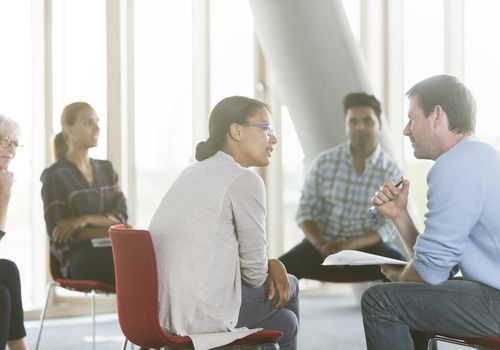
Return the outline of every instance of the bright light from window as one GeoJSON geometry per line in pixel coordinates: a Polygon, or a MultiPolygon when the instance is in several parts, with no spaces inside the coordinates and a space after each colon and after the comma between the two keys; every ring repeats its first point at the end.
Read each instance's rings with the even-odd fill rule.
{"type": "Polygon", "coordinates": [[[32,216],[31,193],[33,186],[33,181],[40,181],[31,177],[32,169],[31,159],[32,155],[31,128],[32,114],[32,63],[31,8],[31,1],[27,0],[18,1],[0,2],[0,64],[0,113],[11,117],[20,124],[22,131],[21,143],[25,146],[18,150],[16,157],[10,166],[15,175],[15,180],[9,205],[8,217],[6,227],[7,234],[0,243],[0,257],[12,260],[17,264],[20,271],[23,297],[23,303],[26,310],[33,306],[32,294],[33,268],[31,249],[41,249],[33,246],[32,232],[30,220],[32,216]]]}
{"type": "Polygon", "coordinates": [[[471,90],[476,100],[478,111],[476,132],[479,137],[500,148],[500,124],[498,114],[498,83],[500,79],[500,46],[498,42],[498,34],[500,30],[500,23],[498,19],[498,14],[500,10],[500,2],[479,0],[470,1],[465,1],[465,83],[471,90]]]}
{"type": "Polygon", "coordinates": [[[281,138],[283,153],[282,151],[283,173],[283,233],[284,251],[287,251],[304,238],[303,233],[297,225],[295,221],[295,217],[305,174],[304,167],[304,154],[288,111],[285,105],[282,109],[282,123],[281,138]]]}
{"type": "Polygon", "coordinates": [[[167,189],[182,169],[190,163],[193,156],[192,133],[192,17],[191,1],[177,1],[150,0],[146,1],[135,1],[135,93],[135,137],[137,196],[136,209],[137,218],[136,227],[148,227],[150,219],[167,189]]]}
{"type": "MultiPolygon", "coordinates": [[[[443,1],[429,0],[405,0],[404,5],[404,87],[406,91],[417,82],[436,74],[444,74],[444,14],[443,1]]],[[[412,182],[410,189],[412,197],[415,201],[422,222],[423,215],[426,211],[426,198],[427,186],[425,181],[427,172],[431,165],[430,161],[417,160],[413,154],[413,149],[407,137],[404,137],[404,151],[406,163],[406,175],[412,182]]],[[[405,98],[406,107],[404,111],[408,111],[408,104],[405,98]]],[[[404,122],[406,126],[407,117],[405,116],[404,122]]]]}
{"type": "Polygon", "coordinates": [[[210,2],[210,33],[211,55],[210,59],[211,65],[210,69],[211,81],[211,107],[222,99],[229,96],[238,95],[253,97],[254,67],[254,53],[253,20],[248,1],[244,0],[216,0],[210,2]]]}
{"type": "Polygon", "coordinates": [[[74,0],[70,1],[58,0],[53,0],[53,64],[54,114],[53,118],[54,134],[61,130],[60,117],[64,105],[78,101],[88,102],[95,110],[100,119],[99,125],[101,130],[99,138],[99,146],[90,150],[90,156],[102,159],[107,159],[107,102],[106,19],[106,2],[99,0],[74,0]]]}

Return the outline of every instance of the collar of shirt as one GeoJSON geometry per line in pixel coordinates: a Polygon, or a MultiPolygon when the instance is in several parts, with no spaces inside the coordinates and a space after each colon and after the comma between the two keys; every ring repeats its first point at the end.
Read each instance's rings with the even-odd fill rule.
{"type": "MultiPolygon", "coordinates": [[[[379,143],[378,142],[376,148],[369,157],[365,159],[365,164],[366,168],[369,168],[375,166],[378,159],[382,151],[381,147],[379,143]]],[[[351,143],[349,141],[345,143],[344,156],[345,161],[351,165],[353,164],[353,160],[350,148],[351,143]]]]}

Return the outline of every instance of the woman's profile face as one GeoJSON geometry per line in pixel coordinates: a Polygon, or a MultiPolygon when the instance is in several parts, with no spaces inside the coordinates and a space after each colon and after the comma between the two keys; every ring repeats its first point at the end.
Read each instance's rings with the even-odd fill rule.
{"type": "Polygon", "coordinates": [[[100,132],[99,124],[99,119],[94,109],[89,107],[85,107],[78,111],[75,120],[74,125],[66,125],[64,129],[69,141],[73,143],[76,146],[83,148],[89,148],[97,146],[100,132]]]}
{"type": "Polygon", "coordinates": [[[18,128],[14,126],[9,125],[5,125],[0,128],[0,169],[4,169],[7,170],[11,161],[15,157],[17,149],[19,145],[19,141],[20,133],[18,128]]]}
{"type": "Polygon", "coordinates": [[[263,107],[256,110],[256,112],[252,116],[248,118],[246,123],[240,124],[242,135],[240,142],[241,159],[239,161],[241,165],[246,167],[251,166],[265,166],[269,165],[274,145],[278,142],[273,130],[270,115],[267,109],[263,107]]]}

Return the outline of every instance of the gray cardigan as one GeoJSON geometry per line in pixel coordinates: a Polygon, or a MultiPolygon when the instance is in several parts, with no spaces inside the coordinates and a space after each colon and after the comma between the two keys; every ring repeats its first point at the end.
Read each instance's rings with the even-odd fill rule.
{"type": "Polygon", "coordinates": [[[265,235],[265,189],[262,179],[252,170],[242,167],[228,154],[219,152],[208,159],[194,164],[185,169],[168,190],[152,219],[150,227],[157,257],[159,287],[160,321],[165,329],[175,334],[191,336],[198,349],[219,346],[252,333],[252,331],[235,331],[241,303],[241,283],[251,287],[258,287],[265,282],[267,275],[267,247],[265,235]],[[200,337],[195,334],[206,334],[200,337]]]}

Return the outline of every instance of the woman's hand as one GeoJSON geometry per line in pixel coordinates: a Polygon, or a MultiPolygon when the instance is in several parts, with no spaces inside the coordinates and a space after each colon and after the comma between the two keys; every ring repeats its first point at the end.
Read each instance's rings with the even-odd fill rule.
{"type": "Polygon", "coordinates": [[[11,189],[13,184],[14,178],[14,176],[12,172],[5,169],[0,169],[0,197],[4,199],[9,199],[11,194],[11,189]]]}
{"type": "Polygon", "coordinates": [[[80,217],[64,219],[58,221],[56,226],[53,231],[52,237],[56,243],[63,243],[67,241],[70,237],[72,232],[76,230],[84,227],[88,224],[85,216],[80,216],[80,217]]]}
{"type": "Polygon", "coordinates": [[[276,309],[282,308],[289,300],[291,296],[291,287],[288,279],[288,275],[285,267],[279,260],[275,259],[269,259],[268,264],[268,275],[267,279],[268,293],[268,300],[273,300],[273,303],[276,309]]]}
{"type": "Polygon", "coordinates": [[[403,184],[401,189],[396,187],[392,180],[389,180],[377,191],[372,199],[372,203],[376,206],[378,212],[383,215],[393,220],[399,216],[402,211],[406,210],[408,199],[409,188],[410,184],[408,180],[402,177],[401,178],[403,184]]]}

